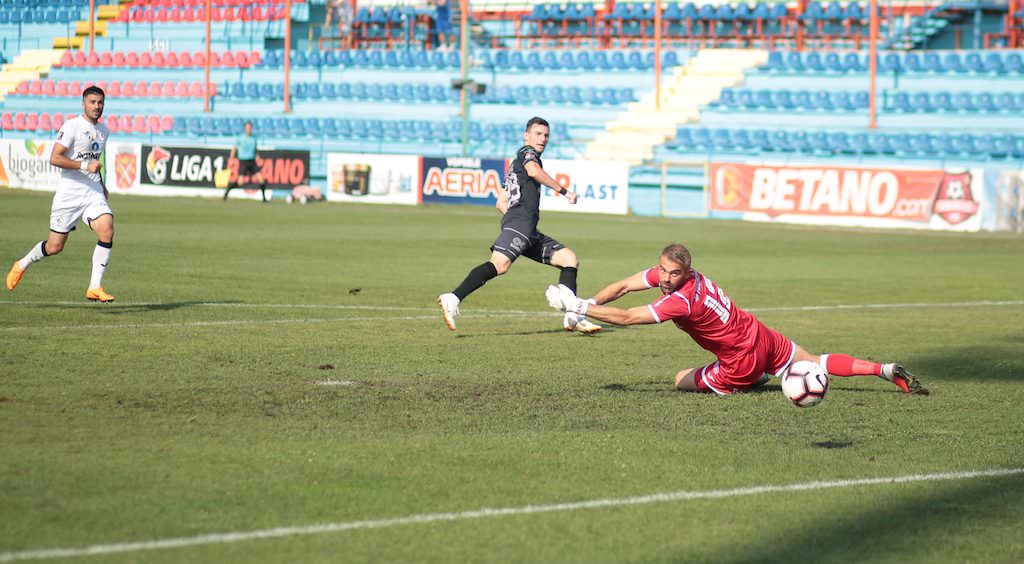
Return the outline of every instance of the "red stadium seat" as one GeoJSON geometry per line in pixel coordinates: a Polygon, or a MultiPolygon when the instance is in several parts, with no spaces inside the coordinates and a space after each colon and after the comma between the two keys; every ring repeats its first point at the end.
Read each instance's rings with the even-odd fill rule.
{"type": "Polygon", "coordinates": [[[173,22],[177,23],[182,21],[182,9],[179,7],[173,7],[168,13],[167,17],[167,21],[173,22]]]}
{"type": "Polygon", "coordinates": [[[125,54],[121,51],[117,51],[113,53],[113,65],[117,67],[124,67],[126,64],[126,59],[125,54]]]}
{"type": "Polygon", "coordinates": [[[140,115],[136,115],[132,120],[130,131],[137,133],[149,133],[147,122],[145,117],[140,115]]]}
{"type": "Polygon", "coordinates": [[[100,57],[94,50],[86,55],[86,66],[93,67],[97,67],[100,63],[100,57]]]}
{"type": "Polygon", "coordinates": [[[52,114],[51,123],[51,131],[57,132],[66,120],[63,114],[59,112],[52,114]]]}
{"type": "Polygon", "coordinates": [[[65,51],[62,55],[61,59],[56,66],[65,67],[70,67],[74,65],[74,54],[70,51],[65,51]]]}
{"type": "Polygon", "coordinates": [[[180,98],[188,98],[188,82],[184,81],[180,81],[176,83],[174,91],[174,96],[180,98]]]}
{"type": "Polygon", "coordinates": [[[221,55],[220,60],[220,65],[224,67],[228,67],[233,68],[237,66],[234,56],[230,51],[226,51],[221,55]]]}
{"type": "Polygon", "coordinates": [[[165,63],[168,68],[177,68],[181,66],[176,52],[171,51],[166,54],[165,59],[165,63]]]}
{"type": "Polygon", "coordinates": [[[249,58],[247,52],[243,51],[238,51],[234,56],[236,65],[241,68],[249,68],[249,58]]]}
{"type": "Polygon", "coordinates": [[[165,23],[169,21],[169,9],[165,7],[156,10],[155,18],[157,23],[165,23]]]}
{"type": "Polygon", "coordinates": [[[52,128],[52,126],[50,114],[43,112],[38,114],[37,130],[49,132],[52,128]]]}
{"type": "Polygon", "coordinates": [[[24,112],[19,112],[14,115],[14,119],[13,123],[14,129],[20,131],[24,131],[26,127],[26,117],[24,112]]]}
{"type": "Polygon", "coordinates": [[[42,94],[45,96],[55,96],[56,85],[54,79],[48,79],[43,82],[42,87],[42,94]]]}
{"type": "Polygon", "coordinates": [[[27,81],[27,94],[34,96],[42,96],[42,83],[38,80],[34,80],[32,81],[27,81]]]}
{"type": "Polygon", "coordinates": [[[25,122],[25,130],[30,131],[36,131],[39,126],[38,120],[38,116],[35,112],[27,114],[25,122]]]}
{"type": "Polygon", "coordinates": [[[196,52],[193,57],[193,66],[204,67],[206,64],[206,57],[204,52],[196,52]]]}
{"type": "Polygon", "coordinates": [[[128,23],[130,14],[128,10],[121,10],[118,14],[112,21],[119,23],[128,23]]]}
{"type": "Polygon", "coordinates": [[[118,126],[120,130],[125,131],[131,131],[132,127],[132,120],[131,116],[127,115],[121,115],[118,119],[118,126]]]}
{"type": "Polygon", "coordinates": [[[217,67],[221,66],[221,61],[220,54],[215,51],[211,51],[210,56],[210,67],[217,67]]]}
{"type": "Polygon", "coordinates": [[[199,81],[193,81],[190,86],[189,91],[189,96],[198,98],[204,97],[203,88],[203,83],[199,81]]]}
{"type": "Polygon", "coordinates": [[[154,23],[157,21],[156,10],[152,8],[146,8],[143,15],[142,21],[146,23],[154,23]]]}
{"type": "Polygon", "coordinates": [[[148,89],[148,83],[143,80],[138,80],[135,85],[135,95],[138,97],[145,97],[150,96],[148,89]]]}
{"type": "Polygon", "coordinates": [[[79,82],[72,80],[68,85],[68,95],[74,97],[79,97],[84,89],[79,82]]]}
{"type": "Polygon", "coordinates": [[[145,10],[141,7],[137,6],[131,9],[131,21],[135,23],[145,23],[145,10]]]}
{"type": "Polygon", "coordinates": [[[166,67],[166,62],[165,55],[162,51],[157,51],[152,54],[152,65],[157,68],[162,68],[166,67]]]}
{"type": "Polygon", "coordinates": [[[84,67],[87,63],[87,57],[83,51],[75,51],[73,55],[73,63],[75,67],[84,67]]]}
{"type": "Polygon", "coordinates": [[[108,96],[115,97],[121,96],[121,81],[114,80],[109,83],[107,91],[108,96]]]}
{"type": "Polygon", "coordinates": [[[0,116],[0,129],[5,130],[14,130],[13,115],[9,112],[3,112],[2,116],[0,116]]]}
{"type": "Polygon", "coordinates": [[[99,65],[103,67],[111,67],[113,64],[113,60],[112,56],[110,52],[104,52],[100,54],[99,65]]]}
{"type": "Polygon", "coordinates": [[[129,80],[125,80],[121,86],[121,96],[126,97],[135,97],[136,95],[135,84],[129,80]]]}
{"type": "Polygon", "coordinates": [[[126,65],[133,68],[139,66],[139,61],[138,54],[134,52],[128,52],[125,57],[126,65]]]}
{"type": "Polygon", "coordinates": [[[156,115],[149,115],[146,119],[146,124],[149,131],[153,133],[158,133],[162,131],[160,120],[160,117],[156,115]]]}
{"type": "Polygon", "coordinates": [[[28,81],[23,81],[19,83],[16,91],[16,94],[26,96],[30,94],[30,86],[28,81]]]}
{"type": "Polygon", "coordinates": [[[120,129],[118,125],[118,120],[116,116],[111,115],[106,117],[106,125],[108,129],[109,129],[111,133],[117,133],[120,129]]]}
{"type": "Polygon", "coordinates": [[[102,80],[98,81],[94,84],[94,85],[98,87],[105,92],[106,92],[107,88],[107,82],[102,80]]]}
{"type": "Polygon", "coordinates": [[[55,95],[61,97],[65,97],[70,95],[68,89],[68,85],[67,81],[63,80],[59,80],[56,84],[55,95]]]}
{"type": "Polygon", "coordinates": [[[148,96],[153,97],[160,97],[162,94],[162,83],[157,80],[149,82],[147,89],[148,96]]]}
{"type": "Polygon", "coordinates": [[[179,63],[180,67],[189,68],[194,67],[194,63],[192,57],[190,53],[184,50],[179,56],[179,63]]]}
{"type": "Polygon", "coordinates": [[[174,122],[173,117],[169,115],[165,115],[160,118],[160,130],[163,132],[172,130],[174,122]]]}
{"type": "Polygon", "coordinates": [[[153,66],[152,58],[152,54],[149,52],[141,52],[139,56],[139,67],[148,68],[153,66]]]}
{"type": "Polygon", "coordinates": [[[168,80],[163,82],[161,89],[161,96],[169,98],[174,97],[175,93],[175,81],[168,80]]]}
{"type": "Polygon", "coordinates": [[[249,65],[257,65],[261,63],[262,59],[260,52],[255,50],[250,52],[249,57],[249,65]]]}
{"type": "Polygon", "coordinates": [[[183,9],[182,21],[186,23],[192,23],[196,21],[196,15],[194,10],[190,7],[183,9]]]}

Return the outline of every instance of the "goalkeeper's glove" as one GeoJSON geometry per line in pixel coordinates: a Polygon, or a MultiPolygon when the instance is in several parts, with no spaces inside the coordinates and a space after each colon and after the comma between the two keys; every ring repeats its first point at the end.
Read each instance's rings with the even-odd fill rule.
{"type": "Polygon", "coordinates": [[[560,284],[556,287],[550,285],[545,293],[551,306],[558,310],[577,314],[582,317],[586,315],[587,309],[591,302],[578,298],[573,291],[564,285],[560,284]]]}

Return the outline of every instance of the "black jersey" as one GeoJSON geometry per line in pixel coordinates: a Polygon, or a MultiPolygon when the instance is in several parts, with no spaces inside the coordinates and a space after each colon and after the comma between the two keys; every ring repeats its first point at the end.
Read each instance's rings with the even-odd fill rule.
{"type": "Polygon", "coordinates": [[[506,215],[521,218],[531,222],[535,226],[539,219],[539,209],[541,185],[526,172],[525,165],[529,162],[534,162],[539,166],[543,167],[540,156],[533,147],[527,145],[520,148],[511,164],[505,179],[504,188],[508,197],[508,210],[506,215]]]}

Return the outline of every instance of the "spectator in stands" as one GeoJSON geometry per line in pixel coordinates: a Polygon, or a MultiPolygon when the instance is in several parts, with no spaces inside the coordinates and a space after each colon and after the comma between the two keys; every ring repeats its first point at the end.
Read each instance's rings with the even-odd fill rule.
{"type": "Polygon", "coordinates": [[[251,180],[259,185],[262,201],[267,202],[266,192],[267,184],[256,162],[257,150],[257,140],[252,134],[253,124],[247,121],[244,125],[245,133],[237,139],[235,144],[232,148],[229,157],[229,162],[237,156],[239,161],[238,170],[235,183],[226,188],[223,198],[226,201],[232,188],[239,188],[243,186],[243,177],[247,183],[251,180]]]}
{"type": "Polygon", "coordinates": [[[286,201],[290,204],[297,200],[303,204],[312,201],[324,201],[323,194],[321,189],[310,184],[310,178],[306,175],[302,184],[295,186],[290,194],[286,197],[286,201]]]}
{"type": "Polygon", "coordinates": [[[449,0],[432,0],[435,6],[435,13],[434,18],[436,39],[435,48],[447,49],[453,47],[455,43],[454,33],[452,28],[451,17],[451,12],[449,4],[449,0]]]}
{"type": "Polygon", "coordinates": [[[353,15],[353,8],[351,0],[328,0],[326,7],[326,16],[323,34],[329,36],[332,19],[337,21],[339,36],[343,49],[351,49],[353,45],[351,30],[353,15]]]}

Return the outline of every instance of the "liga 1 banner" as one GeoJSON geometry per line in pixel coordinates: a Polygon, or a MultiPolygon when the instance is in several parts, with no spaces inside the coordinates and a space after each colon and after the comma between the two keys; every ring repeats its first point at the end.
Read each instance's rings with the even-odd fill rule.
{"type": "Polygon", "coordinates": [[[854,225],[873,227],[910,227],[973,231],[980,230],[980,209],[984,178],[980,168],[959,171],[854,167],[819,165],[759,165],[712,162],[709,166],[710,210],[724,212],[741,212],[744,219],[785,221],[800,223],[854,225]]]}
{"type": "Polygon", "coordinates": [[[55,142],[51,140],[44,141],[27,139],[15,139],[13,140],[0,140],[0,187],[18,188],[36,190],[55,191],[61,176],[61,169],[53,166],[49,163],[51,151],[55,142]]]}
{"type": "Polygon", "coordinates": [[[327,158],[327,200],[333,201],[414,205],[418,203],[418,192],[416,188],[420,172],[420,160],[419,156],[400,155],[345,153],[328,153],[327,158]]]}
{"type": "MultiPolygon", "coordinates": [[[[223,193],[223,189],[215,187],[214,172],[225,169],[229,171],[229,182],[236,182],[239,163],[237,159],[229,160],[230,148],[203,148],[154,145],[125,142],[109,142],[106,151],[107,188],[110,192],[147,195],[185,195],[216,196],[223,193]]],[[[270,189],[290,189],[302,183],[309,174],[310,154],[308,150],[259,150],[256,161],[270,189]]],[[[258,198],[258,191],[253,184],[245,187],[258,198]]]]}

